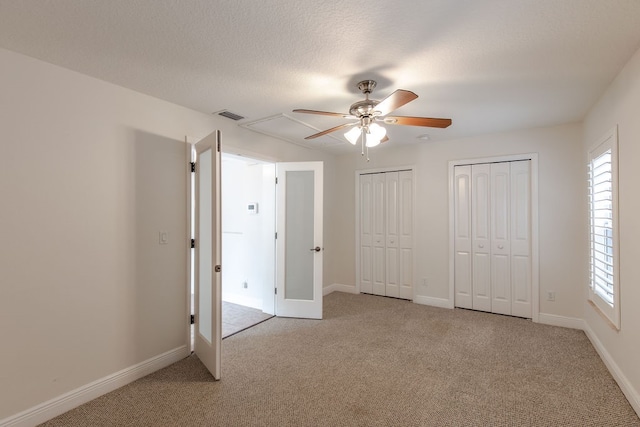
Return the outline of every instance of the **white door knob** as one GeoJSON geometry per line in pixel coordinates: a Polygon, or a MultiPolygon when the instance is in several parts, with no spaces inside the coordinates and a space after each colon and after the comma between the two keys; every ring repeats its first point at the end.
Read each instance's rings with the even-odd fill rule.
{"type": "Polygon", "coordinates": [[[502,245],[498,245],[499,250],[500,249],[503,249],[505,247],[502,245]]]}

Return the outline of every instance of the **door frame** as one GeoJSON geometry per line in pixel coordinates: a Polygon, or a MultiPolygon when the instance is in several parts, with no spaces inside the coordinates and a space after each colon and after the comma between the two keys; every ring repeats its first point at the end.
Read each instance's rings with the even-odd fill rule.
{"type": "Polygon", "coordinates": [[[456,166],[528,160],[531,161],[530,181],[531,187],[531,275],[532,321],[538,323],[539,321],[539,306],[540,302],[539,287],[539,228],[538,205],[538,153],[524,153],[502,156],[455,160],[449,161],[448,170],[449,202],[449,308],[454,308],[455,300],[454,273],[454,259],[455,255],[454,240],[455,236],[453,215],[454,211],[454,188],[455,184],[454,175],[454,167],[456,166]]]}
{"type": "Polygon", "coordinates": [[[356,268],[356,272],[355,294],[361,294],[360,284],[361,280],[360,267],[360,213],[361,209],[360,202],[360,176],[364,175],[380,173],[406,171],[411,171],[413,176],[412,183],[412,211],[411,213],[413,222],[412,245],[412,273],[414,281],[412,285],[412,297],[411,301],[414,302],[416,298],[416,279],[417,268],[415,260],[416,252],[415,245],[416,235],[415,231],[416,207],[416,165],[407,165],[403,166],[389,167],[355,170],[355,201],[356,205],[355,212],[355,251],[356,257],[355,262],[356,268]]]}

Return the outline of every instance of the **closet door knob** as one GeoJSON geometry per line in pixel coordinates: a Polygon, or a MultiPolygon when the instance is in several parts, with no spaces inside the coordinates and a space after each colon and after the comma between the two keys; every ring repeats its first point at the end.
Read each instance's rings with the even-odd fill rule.
{"type": "Polygon", "coordinates": [[[500,249],[503,249],[505,247],[502,245],[498,245],[499,250],[500,249]]]}
{"type": "Polygon", "coordinates": [[[478,247],[480,248],[484,248],[484,245],[483,244],[479,244],[478,247]]]}

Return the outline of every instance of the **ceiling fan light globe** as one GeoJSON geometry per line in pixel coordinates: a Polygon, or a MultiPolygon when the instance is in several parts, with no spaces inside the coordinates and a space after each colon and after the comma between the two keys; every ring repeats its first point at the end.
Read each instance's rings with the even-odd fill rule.
{"type": "Polygon", "coordinates": [[[386,128],[385,128],[381,126],[376,123],[373,123],[369,125],[369,133],[375,137],[376,139],[380,140],[384,138],[386,134],[386,128]]]}
{"type": "Polygon", "coordinates": [[[376,146],[380,144],[381,140],[374,135],[370,133],[366,133],[366,141],[365,143],[366,147],[371,148],[376,146]]]}
{"type": "Polygon", "coordinates": [[[345,138],[353,145],[357,145],[356,144],[361,134],[361,131],[360,127],[354,127],[348,131],[344,133],[345,138]]]}

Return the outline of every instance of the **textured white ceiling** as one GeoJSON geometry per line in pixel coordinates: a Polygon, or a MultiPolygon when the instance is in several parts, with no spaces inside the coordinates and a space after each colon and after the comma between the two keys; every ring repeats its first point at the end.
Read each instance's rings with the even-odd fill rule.
{"type": "MultiPolygon", "coordinates": [[[[379,100],[397,88],[412,90],[420,97],[393,114],[453,118],[453,125],[447,130],[389,125],[389,135],[393,144],[417,143],[416,136],[426,133],[436,140],[579,121],[640,44],[640,0],[399,0],[393,1],[213,0],[0,0],[0,46],[207,113],[228,110],[246,117],[239,125],[285,114],[295,120],[283,120],[284,127],[298,119],[319,130],[342,124],[345,120],[290,113],[294,108],[347,112],[350,104],[363,98],[355,86],[358,81],[368,77],[379,81],[372,97],[379,100]]],[[[351,145],[327,143],[317,144],[330,151],[352,149],[351,145]]],[[[292,129],[281,136],[289,140],[298,133],[292,129]]]]}

